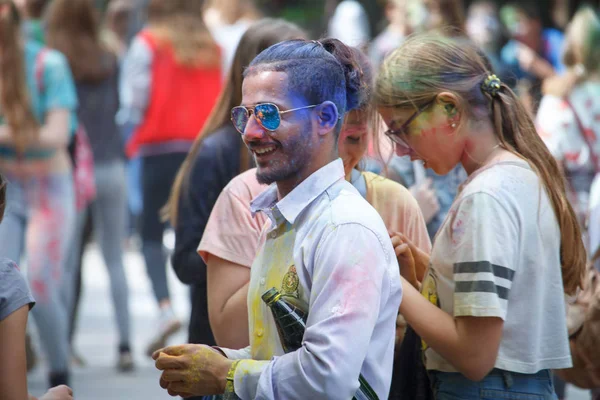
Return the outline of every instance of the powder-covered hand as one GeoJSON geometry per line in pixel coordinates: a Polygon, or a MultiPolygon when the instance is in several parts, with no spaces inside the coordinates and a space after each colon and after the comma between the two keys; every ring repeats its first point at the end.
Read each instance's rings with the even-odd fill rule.
{"type": "Polygon", "coordinates": [[[196,344],[186,344],[184,345],[172,346],[161,349],[155,352],[151,357],[156,361],[155,365],[157,369],[163,371],[160,380],[161,387],[168,390],[170,396],[180,396],[184,398],[195,396],[205,396],[225,393],[227,373],[231,367],[232,361],[225,357],[218,351],[209,346],[196,344]]]}

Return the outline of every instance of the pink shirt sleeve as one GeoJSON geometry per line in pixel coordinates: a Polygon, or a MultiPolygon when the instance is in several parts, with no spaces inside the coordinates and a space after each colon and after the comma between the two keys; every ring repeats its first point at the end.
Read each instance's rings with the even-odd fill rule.
{"type": "Polygon", "coordinates": [[[250,208],[250,201],[267,187],[259,184],[256,180],[254,171],[250,170],[235,178],[229,184],[220,195],[212,211],[197,252],[207,264],[209,255],[213,255],[228,261],[250,268],[257,252],[261,232],[267,217],[259,213],[253,217],[250,208]]]}

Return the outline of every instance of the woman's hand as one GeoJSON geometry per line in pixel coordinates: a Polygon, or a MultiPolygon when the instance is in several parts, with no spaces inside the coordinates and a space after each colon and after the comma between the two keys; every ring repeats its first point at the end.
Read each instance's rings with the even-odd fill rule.
{"type": "Polygon", "coordinates": [[[399,232],[389,232],[399,265],[401,276],[405,278],[411,285],[418,289],[420,288],[420,283],[423,279],[427,270],[429,263],[429,255],[418,248],[403,234],[399,232]]]}

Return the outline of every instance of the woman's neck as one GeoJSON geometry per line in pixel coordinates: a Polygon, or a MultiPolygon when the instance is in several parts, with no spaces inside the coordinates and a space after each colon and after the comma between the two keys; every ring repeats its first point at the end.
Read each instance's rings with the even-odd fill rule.
{"type": "Polygon", "coordinates": [[[469,176],[477,170],[495,159],[502,149],[490,121],[485,123],[481,123],[477,130],[470,131],[467,135],[467,140],[461,158],[461,164],[469,176]]]}

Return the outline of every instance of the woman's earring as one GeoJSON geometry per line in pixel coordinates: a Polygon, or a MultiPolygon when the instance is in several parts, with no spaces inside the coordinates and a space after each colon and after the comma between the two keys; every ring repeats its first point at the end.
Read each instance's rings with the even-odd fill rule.
{"type": "Polygon", "coordinates": [[[449,126],[451,126],[451,128],[456,128],[456,123],[453,123],[449,126]]]}

